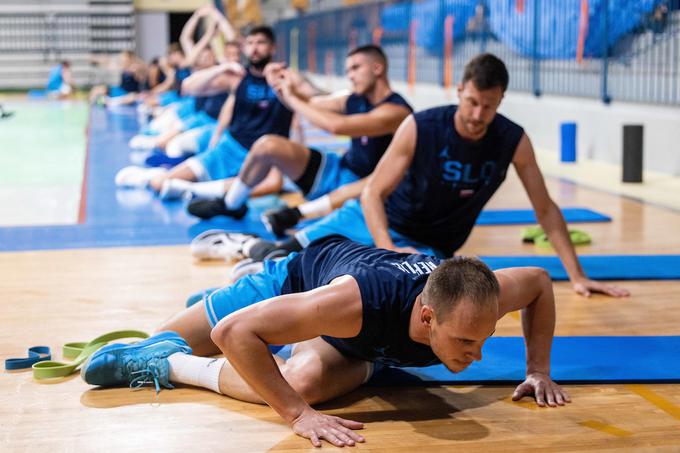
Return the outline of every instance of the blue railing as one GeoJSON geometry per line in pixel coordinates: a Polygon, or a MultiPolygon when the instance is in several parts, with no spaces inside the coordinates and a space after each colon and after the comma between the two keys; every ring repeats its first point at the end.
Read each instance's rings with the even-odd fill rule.
{"type": "Polygon", "coordinates": [[[352,47],[373,42],[382,45],[389,59],[389,76],[394,80],[435,83],[447,86],[460,80],[465,63],[479,52],[493,52],[505,61],[511,74],[510,90],[562,95],[601,98],[605,103],[613,100],[672,105],[680,105],[680,0],[421,0],[412,2],[373,3],[303,16],[277,22],[275,26],[279,44],[279,56],[301,70],[331,75],[343,75],[345,54],[352,47]]]}

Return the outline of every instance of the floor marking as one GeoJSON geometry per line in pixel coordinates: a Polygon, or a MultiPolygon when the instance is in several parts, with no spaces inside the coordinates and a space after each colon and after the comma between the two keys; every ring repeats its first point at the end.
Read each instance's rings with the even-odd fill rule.
{"type": "Polygon", "coordinates": [[[611,425],[594,420],[587,420],[579,422],[579,425],[600,431],[615,436],[620,437],[624,437],[631,436],[633,433],[611,425]]]}
{"type": "Polygon", "coordinates": [[[680,420],[680,407],[664,398],[648,388],[647,386],[640,384],[632,384],[625,387],[637,394],[649,402],[678,420],[680,420]]]}

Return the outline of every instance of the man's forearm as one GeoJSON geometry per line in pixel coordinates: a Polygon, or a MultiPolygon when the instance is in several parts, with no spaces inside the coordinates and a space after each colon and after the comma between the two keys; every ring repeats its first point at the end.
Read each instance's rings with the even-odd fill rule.
{"type": "Polygon", "coordinates": [[[551,282],[547,274],[543,274],[541,278],[536,280],[537,288],[537,295],[533,302],[522,310],[522,324],[527,353],[527,374],[539,372],[550,375],[550,353],[554,336],[555,320],[555,308],[551,282]]]}
{"type": "Polygon", "coordinates": [[[224,72],[227,68],[228,63],[225,63],[206,69],[197,72],[191,75],[184,80],[181,87],[183,95],[200,96],[213,79],[224,72]]]}
{"type": "Polygon", "coordinates": [[[384,208],[384,201],[379,195],[374,193],[369,187],[365,187],[361,195],[361,206],[367,226],[376,246],[380,248],[390,249],[394,249],[394,244],[389,234],[387,217],[384,208]]]}
{"type": "Polygon", "coordinates": [[[312,105],[295,94],[286,99],[291,109],[303,116],[314,125],[326,131],[333,133],[338,129],[338,125],[344,120],[343,116],[334,112],[326,111],[312,105]]]}
{"type": "Polygon", "coordinates": [[[255,334],[237,326],[227,329],[220,329],[219,324],[217,335],[210,336],[246,383],[271,407],[291,425],[305,410],[311,408],[283,377],[266,344],[255,334]]]}
{"type": "Polygon", "coordinates": [[[546,234],[549,238],[551,243],[561,260],[571,280],[578,278],[584,277],[584,273],[579,262],[573,245],[569,236],[566,223],[558,206],[553,201],[549,207],[544,213],[537,213],[538,219],[546,234]]]}

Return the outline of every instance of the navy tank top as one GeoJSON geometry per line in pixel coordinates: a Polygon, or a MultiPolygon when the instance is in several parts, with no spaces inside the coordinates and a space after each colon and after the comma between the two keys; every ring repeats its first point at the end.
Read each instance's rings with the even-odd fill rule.
{"type": "MultiPolygon", "coordinates": [[[[342,163],[359,177],[365,177],[372,173],[380,159],[392,140],[393,134],[387,134],[382,136],[372,137],[367,136],[353,137],[351,141],[351,147],[343,156],[342,163]]],[[[368,112],[382,104],[389,103],[404,106],[412,113],[412,108],[402,96],[393,92],[387,97],[373,106],[366,97],[362,95],[353,94],[348,97],[345,110],[348,115],[368,112]]]]}
{"type": "Polygon", "coordinates": [[[268,134],[275,134],[288,138],[293,114],[285,105],[281,103],[272,89],[267,83],[264,77],[253,75],[248,67],[245,75],[234,94],[235,100],[233,115],[229,128],[230,134],[243,146],[248,150],[259,137],[268,134]]]}
{"type": "Polygon", "coordinates": [[[140,84],[134,76],[132,72],[126,71],[122,71],[121,78],[120,87],[124,90],[129,93],[138,92],[140,91],[140,84]]]}
{"type": "Polygon", "coordinates": [[[175,67],[175,79],[173,89],[181,93],[181,85],[184,79],[185,79],[191,75],[191,69],[188,67],[175,67]]]}
{"type": "Polygon", "coordinates": [[[195,96],[195,111],[203,111],[211,117],[215,119],[218,119],[221,109],[223,105],[226,101],[229,96],[228,92],[221,93],[209,96],[195,96]]]}
{"type": "Polygon", "coordinates": [[[440,362],[429,346],[415,342],[409,336],[409,325],[411,314],[416,298],[422,291],[429,275],[440,263],[439,259],[424,255],[405,254],[365,246],[338,235],[332,235],[314,241],[288,263],[288,276],[282,288],[282,294],[287,294],[307,291],[329,283],[339,276],[350,275],[355,279],[360,289],[363,309],[363,318],[361,330],[357,336],[351,338],[321,337],[344,354],[359,359],[397,367],[414,366],[429,366],[440,362]]]}
{"type": "Polygon", "coordinates": [[[476,142],[465,140],[455,130],[454,124],[455,104],[431,109],[414,114],[417,130],[416,150],[412,162],[403,179],[386,201],[385,208],[390,228],[417,241],[435,248],[448,257],[463,245],[470,233],[483,207],[502,183],[524,131],[521,127],[500,114],[496,115],[484,137],[476,142]]]}

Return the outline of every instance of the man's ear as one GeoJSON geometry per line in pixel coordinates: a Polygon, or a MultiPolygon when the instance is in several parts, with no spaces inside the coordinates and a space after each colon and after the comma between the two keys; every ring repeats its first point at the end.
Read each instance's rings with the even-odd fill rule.
{"type": "Polygon", "coordinates": [[[429,305],[422,305],[421,308],[420,314],[420,318],[421,322],[429,327],[431,325],[434,318],[434,313],[432,309],[429,305]]]}

